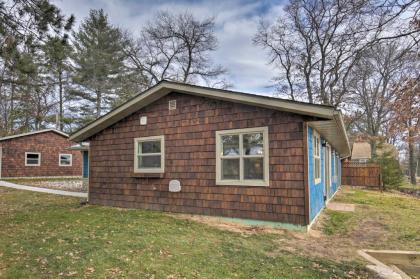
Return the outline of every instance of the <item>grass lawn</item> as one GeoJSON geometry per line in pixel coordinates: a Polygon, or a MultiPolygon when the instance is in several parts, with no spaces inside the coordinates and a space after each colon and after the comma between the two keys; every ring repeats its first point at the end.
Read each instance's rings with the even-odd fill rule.
{"type": "Polygon", "coordinates": [[[404,178],[403,182],[401,186],[398,187],[400,188],[407,189],[420,190],[420,182],[419,177],[417,177],[417,181],[416,185],[411,184],[408,177],[404,177],[404,178]]]}
{"type": "Polygon", "coordinates": [[[356,189],[345,188],[333,201],[345,203],[352,203],[356,204],[356,212],[341,212],[325,210],[324,219],[322,229],[325,234],[330,235],[332,239],[351,241],[367,249],[381,249],[420,250],[420,199],[408,195],[386,192],[371,191],[356,189]]]}
{"type": "MultiPolygon", "coordinates": [[[[372,275],[365,271],[361,263],[353,260],[346,261],[329,259],[313,255],[309,252],[286,251],[294,245],[285,235],[261,232],[253,234],[232,232],[189,220],[175,218],[163,213],[140,210],[126,210],[96,206],[80,206],[79,199],[31,192],[0,188],[0,278],[49,278],[66,277],[89,278],[276,278],[366,278],[372,275]]],[[[406,238],[412,238],[412,231],[407,231],[406,238]]],[[[350,196],[350,200],[356,199],[358,195],[350,196]]],[[[294,243],[301,243],[297,238],[294,243]]],[[[367,195],[366,202],[370,202],[367,195]]]]}

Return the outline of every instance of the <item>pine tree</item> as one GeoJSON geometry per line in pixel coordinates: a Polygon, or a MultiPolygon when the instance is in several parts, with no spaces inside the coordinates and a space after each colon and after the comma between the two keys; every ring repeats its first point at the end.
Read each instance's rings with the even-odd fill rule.
{"type": "Polygon", "coordinates": [[[47,0],[13,0],[11,1],[0,1],[0,135],[7,135],[42,128],[47,124],[50,112],[51,114],[53,89],[48,79],[49,71],[45,64],[45,57],[43,47],[48,40],[52,36],[65,38],[70,30],[74,21],[74,16],[65,17],[58,8],[47,0]]]}
{"type": "Polygon", "coordinates": [[[46,58],[46,67],[48,68],[52,82],[58,90],[58,105],[59,129],[62,130],[64,129],[64,123],[67,121],[64,117],[64,105],[66,98],[65,90],[67,89],[69,81],[71,74],[71,67],[69,58],[72,52],[72,47],[67,40],[59,37],[53,37],[48,40],[44,46],[44,50],[46,58]]]}
{"type": "Polygon", "coordinates": [[[108,22],[108,18],[102,9],[100,10],[91,10],[89,16],[81,25],[78,32],[74,34],[74,52],[73,59],[75,71],[73,81],[75,87],[72,91],[72,98],[80,103],[78,110],[80,119],[79,120],[82,124],[92,120],[100,116],[110,108],[121,92],[122,84],[121,80],[125,73],[124,60],[125,56],[123,50],[123,39],[122,32],[108,22]]]}

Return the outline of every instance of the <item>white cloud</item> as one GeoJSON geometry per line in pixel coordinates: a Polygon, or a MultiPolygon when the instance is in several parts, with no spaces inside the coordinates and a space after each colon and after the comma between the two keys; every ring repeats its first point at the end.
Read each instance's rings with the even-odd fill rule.
{"type": "Polygon", "coordinates": [[[219,41],[219,48],[214,54],[214,62],[223,65],[229,72],[229,78],[234,86],[233,90],[242,90],[248,92],[270,94],[267,86],[271,85],[270,81],[273,76],[273,68],[267,64],[267,57],[262,49],[252,44],[252,38],[256,32],[260,16],[274,18],[280,14],[282,7],[281,2],[273,6],[270,1],[257,1],[253,2],[241,0],[230,0],[217,2],[209,0],[186,2],[188,1],[167,1],[157,0],[153,2],[128,0],[119,1],[115,0],[92,0],[88,1],[80,0],[67,1],[63,0],[52,1],[66,14],[74,14],[76,18],[76,29],[84,17],[89,14],[89,10],[103,8],[108,15],[111,23],[115,25],[129,30],[135,33],[139,31],[146,22],[159,10],[166,10],[176,12],[181,12],[187,10],[195,15],[199,19],[211,16],[215,17],[216,25],[216,34],[219,41]]]}

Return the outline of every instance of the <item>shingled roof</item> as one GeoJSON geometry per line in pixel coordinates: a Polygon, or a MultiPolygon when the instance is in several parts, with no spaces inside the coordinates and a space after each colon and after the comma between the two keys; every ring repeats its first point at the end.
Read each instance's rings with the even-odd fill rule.
{"type": "Polygon", "coordinates": [[[308,122],[309,125],[317,129],[334,147],[344,158],[350,156],[350,147],[343,121],[342,116],[340,111],[331,106],[306,103],[252,94],[248,93],[225,90],[193,85],[169,81],[161,81],[156,85],[137,95],[120,106],[94,121],[77,131],[70,136],[70,140],[78,142],[84,141],[97,133],[166,95],[172,92],[176,92],[181,93],[215,99],[245,104],[304,115],[317,117],[320,120],[308,122]]]}
{"type": "Polygon", "coordinates": [[[16,138],[22,137],[29,136],[37,134],[49,132],[53,132],[58,134],[64,137],[68,138],[69,136],[69,135],[61,131],[54,129],[45,129],[41,130],[30,132],[13,135],[0,138],[0,141],[10,140],[16,138]]]}

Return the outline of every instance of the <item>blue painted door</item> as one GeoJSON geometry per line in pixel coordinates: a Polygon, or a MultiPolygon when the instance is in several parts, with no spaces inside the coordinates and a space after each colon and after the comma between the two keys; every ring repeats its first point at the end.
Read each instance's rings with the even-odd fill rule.
{"type": "Polygon", "coordinates": [[[89,176],[89,152],[87,151],[83,151],[83,163],[82,174],[83,178],[88,178],[89,176]]]}

